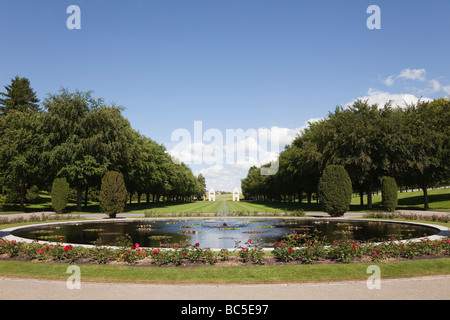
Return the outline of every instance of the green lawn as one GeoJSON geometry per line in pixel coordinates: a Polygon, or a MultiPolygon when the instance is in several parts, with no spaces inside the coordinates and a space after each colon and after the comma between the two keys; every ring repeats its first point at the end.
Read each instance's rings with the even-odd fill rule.
{"type": "MultiPolygon", "coordinates": [[[[239,213],[243,214],[250,213],[276,213],[291,212],[300,208],[299,203],[267,203],[245,202],[243,201],[237,202],[221,200],[213,202],[205,201],[190,203],[174,204],[170,203],[154,205],[144,210],[143,212],[160,214],[169,213],[221,213],[225,214],[230,213],[239,213]]],[[[135,212],[142,211],[139,209],[136,211],[131,210],[130,212],[135,212]]]]}
{"type": "MultiPolygon", "coordinates": [[[[434,189],[428,191],[428,197],[430,210],[445,210],[450,211],[450,188],[444,189],[434,189]]],[[[423,209],[423,191],[415,191],[413,192],[404,192],[398,193],[398,209],[423,209]]],[[[373,195],[373,204],[377,206],[381,206],[382,199],[381,195],[373,195]]],[[[360,205],[360,197],[352,197],[352,205],[360,205]]],[[[367,203],[367,198],[365,195],[364,199],[364,203],[367,203]]]]}
{"type": "MultiPolygon", "coordinates": [[[[218,284],[225,283],[268,283],[338,281],[355,280],[367,280],[367,267],[375,263],[352,263],[349,264],[297,265],[271,266],[247,266],[225,267],[209,266],[193,268],[169,267],[139,267],[116,265],[80,265],[82,278],[83,281],[132,282],[143,283],[195,284],[202,283],[218,284]]],[[[450,274],[450,258],[441,258],[443,259],[416,260],[386,263],[379,263],[383,279],[393,278],[438,275],[450,274]]],[[[66,280],[68,276],[66,271],[69,264],[59,263],[49,263],[14,261],[5,261],[0,261],[0,276],[48,279],[66,280]]]]}
{"type": "MultiPolygon", "coordinates": [[[[301,209],[307,212],[322,212],[320,205],[314,202],[312,204],[302,203],[254,202],[249,202],[245,201],[235,202],[231,201],[231,195],[223,195],[218,197],[216,202],[203,201],[188,203],[162,203],[146,205],[145,203],[138,204],[135,202],[126,206],[124,212],[135,213],[226,213],[274,213],[291,212],[301,209]]],[[[430,210],[450,212],[450,188],[445,189],[439,189],[429,190],[429,202],[430,210]]],[[[423,210],[423,194],[420,190],[413,192],[405,192],[397,194],[399,198],[397,209],[406,209],[423,210]]],[[[26,212],[33,212],[52,211],[51,204],[51,200],[48,194],[42,193],[35,203],[26,205],[26,212]]],[[[87,208],[83,208],[81,212],[76,211],[76,205],[72,200],[68,206],[66,212],[71,214],[88,213],[100,213],[98,203],[89,202],[87,208]]],[[[356,196],[352,198],[350,212],[371,211],[365,206],[360,206],[360,198],[356,196]]],[[[382,210],[381,203],[381,195],[373,195],[373,210],[382,210]]],[[[0,214],[19,213],[18,207],[6,207],[0,209],[0,214]]],[[[367,203],[366,196],[363,203],[367,203]]]]}

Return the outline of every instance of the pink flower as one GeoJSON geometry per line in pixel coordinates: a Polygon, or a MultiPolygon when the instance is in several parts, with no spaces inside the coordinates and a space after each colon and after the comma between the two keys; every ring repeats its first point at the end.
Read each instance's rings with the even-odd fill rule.
{"type": "Polygon", "coordinates": [[[43,249],[40,249],[39,252],[39,254],[42,254],[43,253],[43,249]]]}
{"type": "Polygon", "coordinates": [[[251,243],[253,241],[250,239],[248,239],[248,242],[251,243]]]}

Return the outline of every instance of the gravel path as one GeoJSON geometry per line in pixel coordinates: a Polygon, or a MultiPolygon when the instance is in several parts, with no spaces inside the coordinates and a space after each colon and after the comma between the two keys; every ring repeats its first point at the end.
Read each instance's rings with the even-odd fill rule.
{"type": "Polygon", "coordinates": [[[179,285],[145,284],[105,283],[83,282],[81,278],[80,289],[68,289],[65,281],[5,278],[0,278],[0,300],[51,300],[56,299],[61,300],[108,300],[112,299],[119,300],[326,300],[330,299],[337,300],[442,300],[448,299],[450,292],[450,276],[432,276],[426,277],[380,280],[380,288],[369,289],[365,281],[328,282],[324,283],[305,283],[242,285],[179,285]]]}

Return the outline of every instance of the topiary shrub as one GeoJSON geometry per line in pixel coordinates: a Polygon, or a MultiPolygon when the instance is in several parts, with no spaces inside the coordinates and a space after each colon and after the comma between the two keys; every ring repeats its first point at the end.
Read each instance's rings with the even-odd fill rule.
{"type": "Polygon", "coordinates": [[[117,214],[123,211],[127,197],[127,192],[122,173],[111,171],[106,173],[102,179],[101,188],[99,199],[102,212],[106,213],[111,218],[115,218],[117,214]]]}
{"type": "Polygon", "coordinates": [[[53,181],[51,193],[51,198],[52,206],[56,213],[62,213],[63,211],[67,206],[68,201],[69,197],[70,188],[68,183],[65,178],[57,178],[53,181]]]}
{"type": "Polygon", "coordinates": [[[337,165],[330,165],[325,168],[319,181],[318,188],[319,201],[322,205],[324,211],[335,217],[342,216],[349,209],[352,195],[352,184],[349,175],[343,166],[337,165]]]}
{"type": "Polygon", "coordinates": [[[398,191],[396,182],[394,178],[392,177],[383,177],[381,181],[382,183],[381,192],[382,190],[382,204],[385,209],[390,212],[392,212],[396,209],[398,201],[398,191]]]}

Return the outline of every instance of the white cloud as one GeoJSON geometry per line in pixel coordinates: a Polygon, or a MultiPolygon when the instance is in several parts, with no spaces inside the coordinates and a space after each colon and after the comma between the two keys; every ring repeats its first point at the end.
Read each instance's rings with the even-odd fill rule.
{"type": "Polygon", "coordinates": [[[428,82],[432,85],[431,86],[430,93],[436,93],[442,90],[442,87],[440,83],[437,79],[433,79],[428,82]]]}
{"type": "Polygon", "coordinates": [[[392,75],[388,77],[384,82],[387,86],[391,86],[393,85],[395,80],[393,75],[392,75]]]}
{"type": "Polygon", "coordinates": [[[446,94],[450,95],[450,85],[442,87],[442,89],[446,94]]]}
{"type": "Polygon", "coordinates": [[[358,99],[364,100],[368,100],[368,105],[377,104],[381,107],[385,107],[383,106],[391,101],[393,107],[405,107],[410,104],[416,103],[420,100],[425,101],[431,101],[432,99],[425,97],[418,97],[412,94],[406,93],[401,93],[399,94],[380,91],[370,88],[368,91],[368,95],[354,99],[354,100],[344,105],[347,107],[351,105],[358,99]]]}
{"type": "Polygon", "coordinates": [[[237,165],[224,165],[216,164],[218,165],[213,165],[206,168],[194,171],[194,174],[198,176],[200,174],[204,175],[207,186],[207,189],[209,189],[213,186],[216,191],[231,191],[236,188],[241,191],[241,179],[247,176],[248,168],[244,168],[237,165]]]}
{"type": "Polygon", "coordinates": [[[425,73],[426,73],[425,69],[403,69],[397,77],[397,78],[401,78],[413,80],[425,81],[425,73]]]}
{"type": "MultiPolygon", "coordinates": [[[[298,128],[283,128],[275,126],[270,128],[246,129],[232,129],[222,132],[217,129],[209,129],[202,133],[202,141],[190,141],[191,134],[187,134],[186,129],[180,129],[176,132],[182,132],[188,141],[183,141],[177,140],[179,143],[169,149],[169,154],[176,159],[187,164],[200,165],[200,169],[193,170],[195,175],[201,174],[206,178],[207,188],[213,187],[217,190],[231,191],[236,187],[240,189],[240,180],[246,176],[249,168],[254,165],[258,167],[264,164],[277,160],[279,153],[299,135],[308,127],[308,123],[318,121],[323,118],[311,118],[298,128]],[[213,132],[215,135],[214,139],[209,139],[212,135],[205,136],[209,132],[213,132]]],[[[178,135],[173,135],[178,138],[178,135]]]]}
{"type": "Polygon", "coordinates": [[[395,81],[398,79],[404,79],[421,81],[425,81],[426,79],[425,75],[426,73],[425,69],[411,69],[407,68],[407,69],[400,70],[402,71],[397,75],[391,75],[382,82],[388,86],[390,86],[394,85],[395,81]]]}
{"type": "Polygon", "coordinates": [[[403,79],[415,81],[422,83],[425,83],[429,86],[424,88],[410,87],[409,86],[407,91],[412,91],[416,95],[422,96],[423,95],[427,95],[436,94],[440,92],[443,92],[450,95],[450,85],[442,86],[438,79],[434,79],[428,80],[426,76],[426,69],[411,69],[407,68],[400,71],[399,75],[391,75],[381,82],[390,87],[392,87],[397,79],[403,79]]]}

